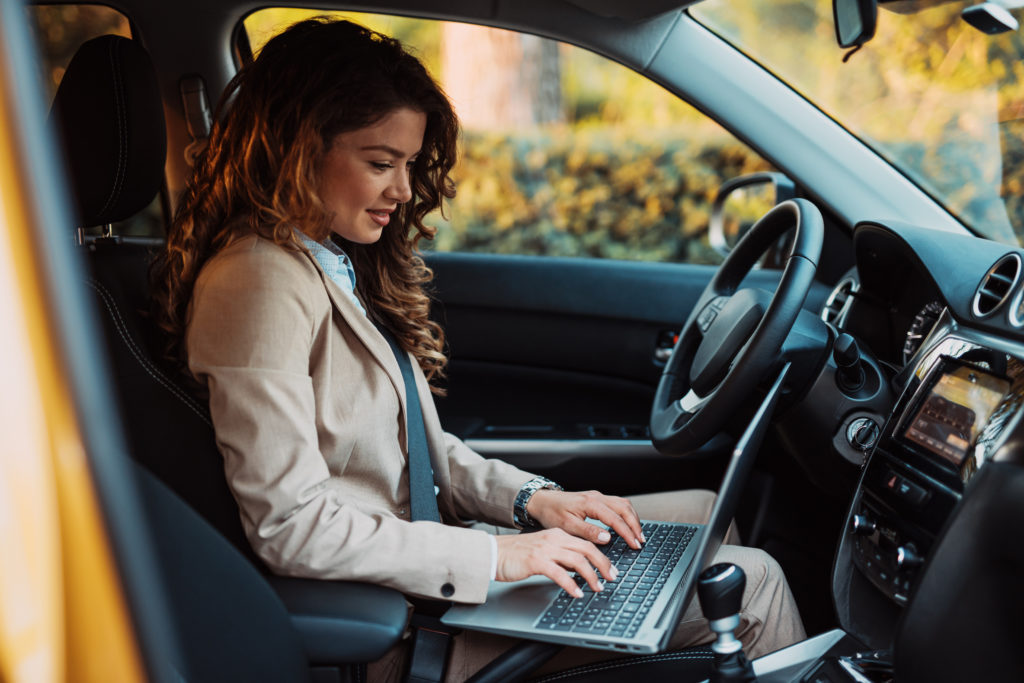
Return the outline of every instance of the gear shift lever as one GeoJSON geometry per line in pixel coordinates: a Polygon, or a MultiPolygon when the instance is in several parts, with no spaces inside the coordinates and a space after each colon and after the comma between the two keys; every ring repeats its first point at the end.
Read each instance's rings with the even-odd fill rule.
{"type": "Polygon", "coordinates": [[[712,683],[751,683],[756,681],[752,666],[743,652],[741,642],[735,638],[734,631],[740,624],[739,613],[746,580],[742,569],[732,563],[719,563],[704,570],[698,578],[698,596],[703,614],[708,621],[710,629],[717,634],[717,639],[711,646],[715,654],[714,668],[710,679],[712,683]]]}

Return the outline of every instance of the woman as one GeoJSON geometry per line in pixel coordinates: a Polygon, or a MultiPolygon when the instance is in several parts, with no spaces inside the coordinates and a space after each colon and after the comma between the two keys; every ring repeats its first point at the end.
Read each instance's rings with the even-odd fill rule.
{"type": "MultiPolygon", "coordinates": [[[[275,38],[230,83],[222,103],[231,100],[199,158],[154,275],[158,318],[178,357],[208,392],[217,440],[249,541],[272,571],[289,575],[371,581],[417,596],[473,603],[483,602],[490,580],[515,581],[541,573],[578,596],[570,571],[579,572],[595,590],[616,571],[594,545],[608,542],[608,532],[583,520],[599,519],[637,548],[643,541],[638,515],[700,522],[706,517],[711,496],[699,491],[625,499],[590,492],[569,492],[500,461],[483,459],[440,427],[428,384],[444,374],[443,331],[428,318],[429,301],[422,288],[432,275],[414,250],[419,240],[435,235],[422,219],[455,193],[449,174],[455,161],[458,124],[449,102],[418,61],[393,40],[347,22],[313,20],[297,24],[275,38]],[[408,357],[432,462],[438,522],[412,518],[406,428],[417,424],[400,365],[408,357]],[[531,534],[490,534],[468,524],[468,519],[508,528],[529,523],[545,529],[531,534]]],[[[803,637],[803,631],[780,569],[760,551],[733,547],[722,552],[745,567],[750,577],[742,636],[753,657],[803,637]]],[[[449,678],[463,679],[512,641],[493,638],[485,644],[474,636],[458,640],[449,678]]],[[[676,644],[707,642],[711,637],[692,606],[676,644]]],[[[397,668],[393,657],[376,669],[380,677],[390,677],[397,668]]]]}

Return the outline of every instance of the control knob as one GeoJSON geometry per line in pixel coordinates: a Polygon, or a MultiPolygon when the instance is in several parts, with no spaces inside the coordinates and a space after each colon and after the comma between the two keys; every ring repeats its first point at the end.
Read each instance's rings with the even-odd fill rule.
{"type": "Polygon", "coordinates": [[[923,564],[924,560],[918,553],[916,548],[913,543],[908,543],[898,547],[896,559],[898,568],[906,570],[918,567],[923,564]]]}
{"type": "Polygon", "coordinates": [[[851,524],[853,533],[857,535],[872,535],[876,530],[876,524],[865,515],[861,514],[854,514],[851,524]]]}

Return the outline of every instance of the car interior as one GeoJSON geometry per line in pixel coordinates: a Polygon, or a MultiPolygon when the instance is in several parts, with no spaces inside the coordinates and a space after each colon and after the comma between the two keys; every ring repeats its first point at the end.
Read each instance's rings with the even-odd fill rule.
{"type": "MultiPolygon", "coordinates": [[[[975,232],[881,154],[697,19],[700,4],[669,0],[319,2],[316,10],[342,10],[483,25],[561,41],[627,67],[684,100],[759,154],[774,168],[717,188],[712,224],[746,183],[769,188],[776,205],[736,243],[720,265],[434,250],[424,256],[435,275],[433,316],[445,328],[451,359],[444,397],[436,402],[444,426],[486,457],[501,458],[574,489],[623,495],[686,488],[718,489],[736,443],[784,366],[781,395],[750,473],[736,497],[736,520],[745,544],[763,548],[783,565],[810,638],[752,663],[760,681],[1024,681],[1018,614],[1023,604],[1024,553],[1012,534],[1024,522],[1021,407],[1024,371],[1024,251],[975,232]]],[[[64,165],[70,226],[48,226],[40,248],[71,254],[61,293],[81,317],[78,358],[89,368],[79,400],[102,414],[88,429],[90,456],[149,677],[153,680],[362,681],[366,664],[382,656],[411,629],[418,649],[440,625],[430,607],[412,611],[399,592],[370,584],[273,576],[251,550],[226,482],[208,408],[187,379],[168,364],[148,313],[148,268],[189,171],[189,158],[208,133],[220,91],[253,50],[242,20],[263,6],[235,0],[117,0],[107,4],[127,19],[129,37],[105,34],[76,45],[49,106],[53,148],[64,165]],[[132,234],[139,220],[156,221],[156,236],[132,234]]],[[[707,646],[651,656],[629,656],[530,679],[560,647],[524,641],[480,672],[473,681],[705,680],[712,674],[713,654],[707,646]]],[[[413,657],[406,680],[435,680],[441,665],[426,644],[413,657]]]]}

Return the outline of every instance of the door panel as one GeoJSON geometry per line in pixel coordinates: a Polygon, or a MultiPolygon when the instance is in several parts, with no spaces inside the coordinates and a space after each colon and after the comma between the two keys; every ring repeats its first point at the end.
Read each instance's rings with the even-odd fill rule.
{"type": "MultiPolygon", "coordinates": [[[[584,459],[610,473],[637,463],[637,459],[657,456],[644,432],[662,365],[654,357],[660,339],[678,330],[715,271],[713,266],[470,254],[434,253],[427,258],[436,275],[436,318],[445,327],[450,351],[448,396],[437,401],[443,424],[484,454],[509,460],[535,472],[584,459]]],[[[778,271],[754,271],[744,284],[772,290],[778,281],[778,271]]],[[[706,448],[711,455],[729,447],[724,438],[706,448]]]]}

